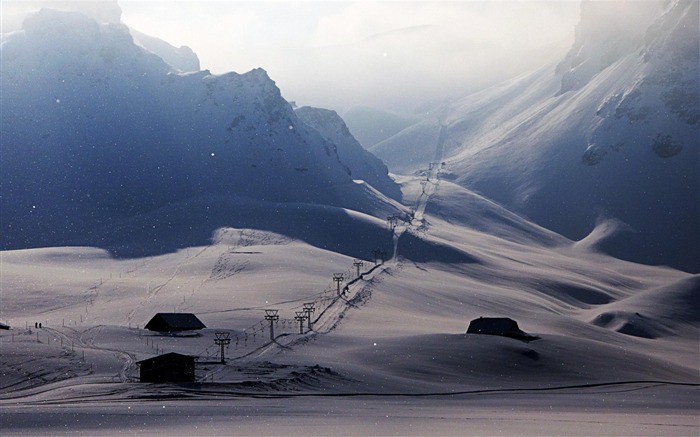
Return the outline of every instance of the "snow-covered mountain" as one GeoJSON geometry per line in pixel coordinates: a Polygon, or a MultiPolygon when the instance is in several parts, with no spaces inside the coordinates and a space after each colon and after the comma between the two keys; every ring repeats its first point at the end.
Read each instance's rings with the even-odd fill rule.
{"type": "MultiPolygon", "coordinates": [[[[26,16],[43,8],[72,12],[78,12],[102,24],[121,25],[122,9],[116,0],[83,1],[69,0],[28,0],[20,3],[14,1],[11,18],[3,17],[2,32],[11,32],[21,30],[23,22],[26,16]]],[[[157,55],[174,68],[175,71],[186,72],[199,71],[200,67],[199,60],[196,54],[187,46],[176,47],[161,39],[143,33],[133,28],[128,28],[136,44],[157,55]]]]}
{"type": "Polygon", "coordinates": [[[361,166],[348,151],[349,164],[343,163],[334,145],[301,121],[262,68],[243,74],[213,75],[205,71],[177,75],[166,61],[135,44],[127,26],[115,23],[99,23],[77,12],[44,9],[26,19],[23,30],[2,36],[2,71],[2,249],[74,243],[106,246],[124,246],[124,234],[145,241],[168,237],[154,229],[167,226],[169,238],[183,238],[188,232],[201,233],[199,228],[225,224],[226,216],[237,209],[233,199],[267,202],[267,211],[258,204],[255,217],[245,217],[245,221],[271,222],[270,215],[280,214],[279,203],[318,204],[380,214],[397,210],[386,199],[354,182],[348,168],[361,166]],[[215,211],[209,201],[230,206],[215,211]],[[202,208],[196,214],[190,206],[202,208]]]}
{"type": "Polygon", "coordinates": [[[399,187],[388,175],[388,169],[382,161],[363,148],[350,132],[342,118],[334,111],[326,109],[310,107],[303,107],[295,110],[296,115],[306,124],[316,130],[327,140],[337,146],[337,152],[340,159],[350,169],[351,175],[354,179],[363,180],[390,197],[397,199],[401,199],[401,192],[399,187]]]}
{"type": "Polygon", "coordinates": [[[163,40],[147,35],[130,27],[130,32],[136,44],[157,55],[180,72],[196,72],[200,70],[200,66],[199,59],[195,53],[187,46],[175,47],[163,40]]]}
{"type": "Polygon", "coordinates": [[[677,0],[669,2],[583,2],[575,42],[563,61],[459,100],[421,122],[370,149],[396,172],[410,172],[427,166],[426,162],[436,158],[448,164],[448,178],[533,219],[539,224],[574,239],[582,239],[599,224],[608,230],[596,244],[598,249],[623,258],[651,264],[667,264],[693,272],[700,272],[700,113],[698,1],[677,0]],[[611,228],[609,219],[615,219],[617,225],[611,228]]]}

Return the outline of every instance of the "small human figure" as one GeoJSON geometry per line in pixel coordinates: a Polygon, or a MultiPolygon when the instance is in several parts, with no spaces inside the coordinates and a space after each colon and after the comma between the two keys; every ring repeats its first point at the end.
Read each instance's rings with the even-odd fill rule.
{"type": "Polygon", "coordinates": [[[40,329],[41,327],[42,329],[42,324],[40,321],[38,325],[40,329]]]}
{"type": "Polygon", "coordinates": [[[35,328],[38,328],[38,322],[35,322],[35,328]]]}

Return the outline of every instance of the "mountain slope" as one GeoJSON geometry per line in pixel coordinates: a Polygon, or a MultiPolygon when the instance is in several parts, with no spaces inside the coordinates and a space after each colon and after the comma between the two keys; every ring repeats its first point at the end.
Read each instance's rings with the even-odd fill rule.
{"type": "MultiPolygon", "coordinates": [[[[127,227],[148,228],[153,224],[146,218],[152,212],[169,205],[220,196],[254,199],[267,202],[318,203],[384,215],[396,208],[377,200],[373,193],[353,182],[346,165],[341,162],[335,146],[299,120],[263,69],[215,76],[205,71],[188,74],[173,74],[171,66],[155,55],[134,44],[128,29],[121,24],[107,23],[100,24],[79,13],[44,9],[26,19],[23,30],[3,37],[2,46],[2,196],[3,249],[65,244],[78,239],[84,244],[101,244],[98,229],[127,227]],[[96,241],[84,241],[89,234],[95,234],[96,241]]],[[[184,229],[170,229],[174,238],[197,227],[197,223],[183,223],[184,229]]]]}
{"type": "Polygon", "coordinates": [[[365,150],[352,135],[342,118],[335,111],[319,108],[303,107],[295,110],[295,114],[306,124],[316,130],[327,140],[336,145],[339,158],[350,169],[352,178],[365,181],[377,189],[395,199],[400,199],[401,193],[399,187],[388,175],[388,169],[382,161],[365,150]]]}
{"type": "Polygon", "coordinates": [[[130,33],[134,39],[136,44],[157,55],[178,71],[183,72],[195,72],[200,70],[200,66],[199,59],[195,53],[187,46],[182,46],[177,48],[162,40],[145,34],[134,29],[130,29],[130,33]]]}
{"type": "MultiPolygon", "coordinates": [[[[440,119],[426,120],[421,131],[435,139],[439,123],[447,130],[442,153],[452,180],[536,221],[540,225],[576,240],[584,238],[600,222],[611,218],[627,224],[597,243],[598,249],[622,258],[650,264],[666,264],[694,272],[700,271],[700,138],[697,1],[666,2],[583,2],[581,19],[572,50],[560,63],[469,96],[443,108],[440,119]]],[[[400,134],[371,149],[394,170],[411,171],[426,166],[425,158],[431,155],[424,151],[408,152],[391,160],[390,156],[405,145],[405,135],[400,134]]]]}
{"type": "Polygon", "coordinates": [[[343,119],[347,124],[349,129],[358,142],[368,149],[382,141],[387,139],[409,127],[414,123],[420,120],[420,116],[408,114],[400,114],[369,107],[353,107],[343,113],[343,119]]]}

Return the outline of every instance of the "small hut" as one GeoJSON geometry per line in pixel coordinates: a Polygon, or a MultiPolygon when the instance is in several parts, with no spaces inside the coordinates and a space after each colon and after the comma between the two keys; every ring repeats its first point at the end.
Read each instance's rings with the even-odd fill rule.
{"type": "Polygon", "coordinates": [[[481,317],[471,321],[466,334],[480,334],[504,336],[524,340],[533,340],[539,338],[521,330],[515,320],[508,318],[501,318],[481,317]]]}
{"type": "Polygon", "coordinates": [[[189,313],[158,313],[145,325],[145,329],[161,332],[168,332],[187,331],[203,329],[207,327],[193,314],[189,313]]]}
{"type": "Polygon", "coordinates": [[[176,353],[173,352],[137,362],[140,367],[140,381],[150,383],[180,383],[195,382],[195,357],[176,353]]]}

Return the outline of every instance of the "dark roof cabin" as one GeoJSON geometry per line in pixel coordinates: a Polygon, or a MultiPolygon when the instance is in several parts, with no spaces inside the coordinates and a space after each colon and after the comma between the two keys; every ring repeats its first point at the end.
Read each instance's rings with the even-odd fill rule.
{"type": "Polygon", "coordinates": [[[144,328],[152,331],[167,332],[197,330],[207,328],[194,314],[188,313],[157,313],[145,326],[144,328]]]}
{"type": "Polygon", "coordinates": [[[195,357],[176,353],[168,353],[138,362],[137,363],[140,367],[140,381],[151,383],[178,383],[195,382],[195,357]]]}
{"type": "Polygon", "coordinates": [[[521,330],[518,325],[517,322],[509,318],[499,318],[481,317],[471,321],[466,334],[477,334],[496,335],[509,337],[524,340],[533,340],[537,338],[521,330]]]}

